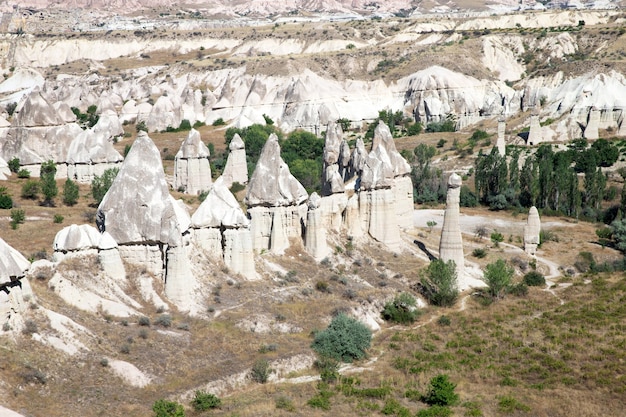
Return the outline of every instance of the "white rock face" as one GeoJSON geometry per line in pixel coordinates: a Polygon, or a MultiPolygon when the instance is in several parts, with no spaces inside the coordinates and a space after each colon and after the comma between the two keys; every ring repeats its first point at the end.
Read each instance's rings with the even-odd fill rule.
{"type": "Polygon", "coordinates": [[[0,332],[4,332],[4,326],[7,325],[9,329],[19,332],[22,328],[24,323],[22,313],[27,310],[28,306],[27,298],[33,297],[32,290],[27,280],[23,278],[30,266],[30,262],[16,250],[10,246],[0,238],[0,284],[5,284],[18,281],[22,284],[8,288],[8,294],[4,291],[0,291],[0,320],[3,324],[0,328],[0,332]]]}
{"type": "Polygon", "coordinates": [[[395,198],[395,192],[390,188],[362,191],[359,194],[359,216],[363,225],[362,229],[367,231],[371,237],[383,243],[392,250],[398,250],[400,246],[400,240],[399,231],[396,213],[395,198]]]}
{"type": "Polygon", "coordinates": [[[239,135],[235,134],[229,145],[229,153],[225,167],[221,176],[224,184],[229,189],[235,181],[243,185],[248,184],[248,172],[245,148],[245,144],[239,135]]]}
{"type": "Polygon", "coordinates": [[[211,188],[212,181],[209,158],[210,154],[209,150],[201,140],[200,133],[193,128],[175,156],[175,169],[174,188],[183,191],[188,194],[198,194],[211,188]]]}
{"type": "Polygon", "coordinates": [[[257,165],[248,185],[248,191],[244,201],[248,206],[248,215],[251,221],[251,230],[253,238],[253,246],[255,251],[268,250],[276,254],[282,254],[290,244],[289,239],[302,236],[302,226],[306,212],[306,207],[304,203],[308,197],[306,190],[290,172],[287,165],[280,156],[280,149],[277,136],[273,133],[268,139],[262,151],[257,165]]]}
{"type": "Polygon", "coordinates": [[[140,132],[128,154],[116,178],[98,208],[97,217],[97,225],[101,232],[107,231],[119,245],[132,244],[166,244],[172,246],[177,246],[181,244],[181,233],[161,163],[160,153],[146,132],[140,132]]]}
{"type": "Polygon", "coordinates": [[[60,230],[56,235],[53,244],[53,249],[55,253],[55,261],[61,261],[68,253],[84,251],[91,249],[97,249],[102,236],[95,227],[86,224],[80,225],[73,224],[60,230]]]}
{"type": "Polygon", "coordinates": [[[537,208],[534,206],[532,206],[529,211],[527,222],[524,228],[524,249],[527,254],[534,256],[536,253],[537,248],[540,242],[541,223],[537,208]]]}
{"type": "Polygon", "coordinates": [[[326,239],[326,228],[323,222],[321,203],[321,199],[317,193],[313,193],[310,197],[308,201],[307,223],[305,235],[305,248],[312,257],[319,261],[326,257],[330,252],[326,239]]]}
{"type": "Polygon", "coordinates": [[[528,135],[527,144],[532,146],[536,145],[545,141],[540,124],[539,116],[535,114],[530,116],[530,129],[528,135]]]}
{"type": "Polygon", "coordinates": [[[327,126],[325,140],[323,159],[323,172],[322,195],[330,195],[336,193],[341,193],[345,192],[344,177],[342,172],[345,168],[341,166],[340,159],[343,141],[343,132],[340,125],[334,122],[330,122],[327,126]]]}
{"type": "Polygon", "coordinates": [[[6,180],[11,176],[11,172],[8,166],[8,164],[4,159],[0,158],[0,180],[6,180]]]}
{"type": "Polygon", "coordinates": [[[598,130],[600,123],[600,111],[594,108],[591,108],[589,114],[587,124],[585,128],[583,136],[587,139],[594,140],[599,138],[598,130]]]}
{"type": "Polygon", "coordinates": [[[98,208],[96,224],[101,232],[108,232],[119,246],[120,256],[126,261],[141,265],[154,275],[164,280],[165,295],[181,310],[196,313],[200,307],[194,297],[197,283],[191,270],[188,255],[189,238],[184,238],[183,233],[187,231],[191,221],[185,209],[170,196],[161,163],[159,151],[145,132],[140,132],[128,154],[116,178],[98,208]]]}
{"type": "Polygon", "coordinates": [[[506,150],[505,133],[506,123],[504,119],[499,119],[498,121],[496,146],[498,150],[499,155],[503,157],[505,156],[506,150]]]}
{"type": "Polygon", "coordinates": [[[192,234],[194,242],[200,247],[207,256],[213,259],[222,259],[227,267],[235,273],[243,275],[247,279],[251,280],[258,278],[254,266],[252,239],[250,232],[250,222],[232,194],[225,186],[221,176],[214,183],[206,198],[191,218],[192,234]]]}
{"type": "Polygon", "coordinates": [[[442,261],[447,262],[451,260],[455,262],[459,289],[462,290],[468,288],[468,284],[465,279],[465,267],[462,238],[459,220],[460,194],[460,189],[462,181],[460,176],[453,173],[448,180],[448,184],[446,206],[439,248],[439,254],[442,261]]]}
{"type": "Polygon", "coordinates": [[[290,172],[287,165],[280,156],[280,147],[278,142],[278,138],[275,134],[271,134],[263,148],[256,167],[249,184],[247,194],[244,201],[249,207],[260,206],[266,206],[270,207],[299,205],[305,202],[308,197],[306,190],[290,172]]]}

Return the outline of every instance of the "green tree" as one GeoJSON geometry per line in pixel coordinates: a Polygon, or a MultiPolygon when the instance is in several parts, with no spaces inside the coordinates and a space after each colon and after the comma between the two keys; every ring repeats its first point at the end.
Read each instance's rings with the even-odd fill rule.
{"type": "Polygon", "coordinates": [[[196,390],[194,398],[191,403],[194,410],[199,411],[205,411],[210,409],[217,408],[221,405],[221,399],[213,394],[204,391],[196,390]]]}
{"type": "Polygon", "coordinates": [[[615,247],[623,253],[626,254],[626,219],[620,219],[612,222],[610,226],[612,230],[612,235],[615,242],[615,247]]]}
{"type": "Polygon", "coordinates": [[[0,209],[11,209],[13,206],[13,201],[6,187],[0,187],[0,209]]]}
{"type": "Polygon", "coordinates": [[[20,161],[18,158],[14,158],[8,161],[8,166],[11,172],[16,173],[19,171],[20,167],[20,161]]]}
{"type": "Polygon", "coordinates": [[[496,261],[485,266],[484,277],[483,279],[488,286],[487,293],[494,299],[499,299],[504,297],[504,296],[511,286],[512,278],[514,273],[514,269],[508,265],[503,259],[499,259],[496,261]]]}
{"type": "Polygon", "coordinates": [[[185,417],[184,409],[182,405],[176,402],[162,399],[156,401],[153,405],[152,409],[154,413],[154,417],[185,417]]]}
{"type": "Polygon", "coordinates": [[[441,170],[431,167],[431,160],[436,153],[436,148],[425,144],[420,144],[414,149],[415,161],[411,174],[414,187],[414,198],[417,203],[436,202],[443,194],[441,188],[442,182],[441,180],[442,174],[441,170]]]}
{"type": "Polygon", "coordinates": [[[56,172],[57,170],[56,165],[53,160],[49,160],[41,165],[40,177],[41,189],[44,198],[43,205],[48,206],[54,206],[54,199],[58,194],[58,189],[55,178],[56,172]]]}
{"type": "Polygon", "coordinates": [[[439,306],[449,306],[453,305],[457,298],[459,293],[458,289],[456,265],[452,260],[445,262],[437,258],[431,262],[426,269],[420,275],[421,290],[424,296],[433,304],[439,306]]]}
{"type": "Polygon", "coordinates": [[[75,182],[68,178],[64,184],[63,191],[63,202],[65,205],[72,206],[76,204],[78,200],[79,196],[79,187],[75,182]]]}
{"type": "Polygon", "coordinates": [[[98,206],[108,191],[110,187],[115,179],[119,171],[119,168],[110,168],[103,172],[102,176],[94,176],[91,186],[91,193],[98,206]]]}
{"type": "Polygon", "coordinates": [[[416,306],[416,300],[410,293],[401,293],[394,298],[394,300],[386,303],[382,312],[383,319],[402,324],[408,324],[412,323],[416,320],[420,313],[416,306]]]}
{"type": "Polygon", "coordinates": [[[440,374],[430,379],[429,386],[427,393],[424,395],[423,400],[427,404],[435,406],[451,406],[456,405],[459,401],[459,396],[454,391],[457,385],[450,381],[448,375],[440,374]]]}
{"type": "Polygon", "coordinates": [[[356,359],[360,359],[364,357],[368,348],[370,347],[372,335],[370,329],[357,320],[341,313],[334,317],[328,327],[324,330],[316,333],[315,338],[311,346],[319,355],[329,357],[339,361],[347,362],[351,362],[356,359]]]}

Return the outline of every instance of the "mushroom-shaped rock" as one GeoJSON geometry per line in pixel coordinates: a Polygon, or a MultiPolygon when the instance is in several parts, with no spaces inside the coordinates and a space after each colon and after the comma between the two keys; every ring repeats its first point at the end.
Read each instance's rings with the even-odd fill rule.
{"type": "Polygon", "coordinates": [[[464,282],[464,260],[463,245],[459,219],[460,214],[459,210],[460,204],[460,189],[462,182],[461,177],[454,173],[449,176],[448,182],[447,197],[439,249],[440,259],[446,262],[451,260],[455,262],[459,289],[466,289],[467,287],[464,282]]]}
{"type": "Polygon", "coordinates": [[[524,228],[524,249],[526,253],[533,256],[535,255],[537,248],[540,242],[540,238],[541,224],[540,217],[537,208],[534,206],[532,206],[529,211],[527,222],[524,228]]]}
{"type": "Polygon", "coordinates": [[[101,239],[101,235],[95,227],[86,224],[80,225],[73,224],[60,230],[56,235],[53,244],[54,251],[63,253],[98,248],[101,239]]]}
{"type": "Polygon", "coordinates": [[[177,220],[175,209],[166,182],[159,151],[146,133],[141,131],[133,144],[116,178],[98,208],[96,221],[98,228],[101,232],[108,231],[118,244],[153,244],[164,243],[174,247],[181,244],[181,230],[177,220]]]}
{"type": "Polygon", "coordinates": [[[245,144],[239,135],[235,133],[229,145],[229,152],[225,166],[221,177],[224,184],[229,189],[235,181],[243,185],[248,183],[248,171],[245,150],[245,144]]]}
{"type": "Polygon", "coordinates": [[[289,168],[280,155],[280,147],[278,142],[278,138],[275,134],[271,134],[264,146],[249,184],[245,202],[249,206],[264,206],[269,207],[290,206],[299,205],[307,200],[308,195],[305,189],[295,177],[290,173],[289,168]]]}
{"type": "Polygon", "coordinates": [[[175,176],[174,185],[177,190],[183,190],[189,194],[198,194],[209,189],[211,185],[211,174],[209,158],[210,154],[209,150],[201,140],[200,134],[197,130],[192,129],[182,145],[175,157],[175,176]]]}

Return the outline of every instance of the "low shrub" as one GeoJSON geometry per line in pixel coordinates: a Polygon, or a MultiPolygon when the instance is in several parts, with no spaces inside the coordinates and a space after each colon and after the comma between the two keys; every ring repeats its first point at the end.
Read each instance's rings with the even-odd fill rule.
{"type": "Polygon", "coordinates": [[[155,417],[185,417],[184,409],[182,405],[176,402],[162,399],[156,401],[153,405],[152,409],[155,417]]]}
{"type": "Polygon", "coordinates": [[[394,300],[386,303],[382,312],[382,316],[384,320],[395,322],[401,324],[409,324],[414,322],[420,314],[420,310],[417,309],[415,299],[411,294],[405,293],[401,293],[394,298],[394,300]]]}
{"type": "Polygon", "coordinates": [[[221,399],[213,394],[204,391],[198,390],[195,393],[194,399],[190,402],[195,411],[204,411],[220,407],[221,403],[221,399]]]}
{"type": "Polygon", "coordinates": [[[540,273],[535,271],[531,271],[524,275],[523,280],[524,283],[528,286],[545,286],[546,282],[545,277],[540,273]]]}
{"type": "Polygon", "coordinates": [[[263,384],[267,382],[269,378],[269,376],[272,371],[270,365],[268,361],[264,359],[258,359],[254,364],[251,370],[250,376],[253,381],[263,384]]]}

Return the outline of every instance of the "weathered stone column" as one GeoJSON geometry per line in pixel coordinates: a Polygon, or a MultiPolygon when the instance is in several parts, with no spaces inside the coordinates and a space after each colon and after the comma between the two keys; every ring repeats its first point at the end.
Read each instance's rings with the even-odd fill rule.
{"type": "Polygon", "coordinates": [[[462,288],[461,281],[464,275],[464,258],[462,236],[459,222],[460,190],[462,181],[459,175],[454,173],[448,178],[447,198],[439,250],[440,259],[447,263],[450,260],[454,261],[456,265],[457,276],[459,281],[459,287],[462,288]]]}
{"type": "Polygon", "coordinates": [[[541,223],[537,208],[534,206],[532,206],[529,211],[527,222],[524,228],[524,249],[527,254],[534,256],[536,253],[537,248],[540,242],[540,237],[541,223]]]}

